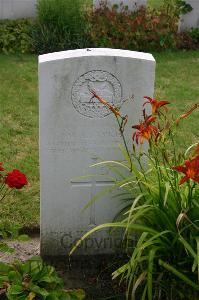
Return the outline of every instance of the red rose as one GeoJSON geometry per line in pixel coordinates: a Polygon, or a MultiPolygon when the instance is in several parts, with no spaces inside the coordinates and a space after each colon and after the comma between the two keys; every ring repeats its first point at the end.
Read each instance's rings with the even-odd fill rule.
{"type": "Polygon", "coordinates": [[[5,178],[5,183],[11,188],[21,189],[24,186],[28,184],[26,176],[18,170],[14,169],[11,173],[10,171],[5,178]]]}

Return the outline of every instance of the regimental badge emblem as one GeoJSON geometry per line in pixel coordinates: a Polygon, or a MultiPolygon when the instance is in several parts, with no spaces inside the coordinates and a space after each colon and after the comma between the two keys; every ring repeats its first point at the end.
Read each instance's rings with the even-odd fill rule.
{"type": "Polygon", "coordinates": [[[121,84],[117,78],[112,74],[106,71],[100,70],[94,70],[86,73],[80,76],[74,83],[72,89],[72,102],[76,110],[81,114],[88,117],[93,118],[103,118],[111,113],[109,109],[99,102],[99,100],[94,98],[93,97],[92,91],[95,91],[99,96],[103,98],[113,106],[119,108],[122,104],[122,89],[121,84]]]}

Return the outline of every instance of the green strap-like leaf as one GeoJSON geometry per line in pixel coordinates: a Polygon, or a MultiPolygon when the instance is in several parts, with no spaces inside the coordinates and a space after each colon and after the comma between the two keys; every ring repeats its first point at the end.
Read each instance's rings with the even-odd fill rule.
{"type": "Polygon", "coordinates": [[[184,246],[187,251],[193,256],[194,260],[197,260],[197,255],[189,243],[181,236],[180,235],[179,240],[184,246]]]}
{"type": "Polygon", "coordinates": [[[197,246],[197,256],[198,270],[198,284],[199,282],[199,237],[196,238],[197,246]]]}
{"type": "Polygon", "coordinates": [[[133,287],[132,294],[132,295],[131,299],[134,300],[135,300],[135,294],[137,289],[142,283],[145,279],[147,274],[147,273],[145,270],[144,272],[140,274],[140,275],[137,279],[133,287]]]}
{"type": "Polygon", "coordinates": [[[148,267],[147,276],[147,286],[148,296],[148,300],[152,300],[153,298],[152,288],[153,286],[153,266],[154,262],[155,254],[157,250],[157,249],[154,248],[150,250],[149,255],[148,267]]]}
{"type": "Polygon", "coordinates": [[[159,265],[163,267],[167,270],[169,271],[179,278],[186,283],[191,286],[196,290],[199,291],[199,285],[191,280],[185,275],[180,272],[173,267],[167,263],[165,262],[160,259],[159,260],[159,265]]]}

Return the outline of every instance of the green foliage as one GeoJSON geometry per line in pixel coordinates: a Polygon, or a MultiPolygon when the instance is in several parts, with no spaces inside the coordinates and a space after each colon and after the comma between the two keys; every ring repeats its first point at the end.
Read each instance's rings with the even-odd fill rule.
{"type": "Polygon", "coordinates": [[[10,239],[22,241],[26,241],[30,239],[29,238],[28,235],[24,234],[20,234],[20,232],[21,226],[8,223],[9,222],[3,222],[5,223],[0,223],[0,252],[6,253],[4,252],[10,253],[14,252],[14,249],[8,246],[3,240],[6,239],[10,239]]]}
{"type": "Polygon", "coordinates": [[[183,0],[176,0],[177,10],[178,8],[179,14],[186,14],[192,11],[193,7],[192,9],[192,6],[185,1],[183,0]]]}
{"type": "Polygon", "coordinates": [[[176,39],[178,19],[177,17],[173,18],[170,17],[165,9],[161,8],[157,10],[149,8],[142,8],[136,12],[129,12],[124,9],[120,12],[115,9],[110,9],[103,5],[100,8],[94,11],[90,11],[88,15],[88,19],[90,22],[90,37],[96,47],[107,47],[118,48],[142,51],[160,50],[167,48],[176,48],[176,39]]]}
{"type": "Polygon", "coordinates": [[[147,5],[150,7],[154,8],[158,8],[163,5],[163,1],[165,0],[147,0],[147,5]]]}
{"type": "Polygon", "coordinates": [[[183,0],[148,0],[147,4],[151,7],[156,8],[158,8],[162,6],[169,7],[172,11],[176,11],[178,15],[183,14],[185,14],[191,11],[192,9],[191,5],[186,2],[186,0],[185,1],[183,0]]]}
{"type": "Polygon", "coordinates": [[[5,223],[0,223],[0,238],[6,239],[11,238],[11,239],[15,239],[19,237],[19,232],[21,228],[22,227],[16,224],[14,225],[7,222],[3,222],[5,223]]]}
{"type": "MultiPolygon", "coordinates": [[[[117,120],[120,133],[124,140],[124,147],[120,147],[123,155],[123,162],[114,161],[100,162],[94,166],[107,166],[109,172],[115,175],[116,180],[110,190],[120,190],[117,198],[127,204],[120,214],[119,218],[112,223],[100,225],[84,235],[78,242],[71,253],[75,250],[78,245],[93,232],[107,227],[124,230],[124,244],[128,260],[113,273],[113,279],[120,277],[127,287],[126,299],[133,299],[152,300],[165,299],[174,300],[178,299],[191,300],[196,299],[199,291],[199,163],[199,143],[190,146],[185,153],[176,147],[175,140],[175,135],[184,118],[188,117],[199,105],[196,104],[177,118],[173,116],[169,117],[168,111],[164,112],[155,109],[168,104],[163,101],[159,101],[149,98],[154,114],[148,118],[143,110],[144,121],[132,127],[136,129],[132,139],[141,146],[133,144],[132,153],[125,142],[123,123],[126,118],[113,112],[117,120]],[[149,141],[148,150],[144,150],[142,143],[144,139],[149,141]]],[[[97,200],[98,195],[88,204],[90,205],[97,200]]]]}
{"type": "Polygon", "coordinates": [[[185,14],[192,11],[192,9],[191,5],[186,2],[187,1],[181,0],[164,0],[163,3],[163,5],[167,10],[170,14],[170,15],[174,15],[180,17],[180,15],[185,14]]]}
{"type": "MultiPolygon", "coordinates": [[[[178,26],[180,14],[184,11],[189,11],[189,9],[184,7],[181,1],[177,3],[176,0],[165,0],[162,6],[161,6],[156,9],[150,7],[142,8],[135,12],[130,12],[122,6],[119,12],[115,6],[111,9],[104,4],[94,11],[92,10],[88,11],[87,16],[90,25],[89,32],[90,38],[93,44],[97,47],[105,47],[125,49],[140,51],[158,51],[169,48],[170,49],[183,48],[183,36],[178,34],[178,26]]],[[[193,38],[189,35],[189,48],[195,48],[195,43],[193,38]]],[[[188,48],[186,44],[184,48],[188,48]]]]}
{"type": "Polygon", "coordinates": [[[17,262],[11,265],[0,263],[0,294],[5,296],[5,299],[14,300],[31,300],[35,299],[58,300],[81,300],[85,299],[85,293],[81,290],[63,290],[63,283],[62,279],[60,279],[52,266],[45,265],[40,258],[34,258],[24,263],[17,262]]]}
{"type": "Polygon", "coordinates": [[[37,10],[38,16],[36,24],[32,27],[31,36],[33,41],[34,51],[39,54],[49,52],[85,47],[87,43],[86,28],[86,24],[84,18],[84,13],[87,1],[81,0],[38,0],[37,10]]]}
{"type": "Polygon", "coordinates": [[[199,28],[194,28],[192,29],[184,32],[179,35],[179,43],[178,41],[179,48],[186,49],[199,49],[199,28]]]}
{"type": "Polygon", "coordinates": [[[187,34],[188,34],[192,37],[196,44],[197,42],[199,45],[199,28],[194,28],[187,32],[187,34]]]}
{"type": "Polygon", "coordinates": [[[194,36],[190,34],[179,35],[177,31],[179,18],[180,14],[189,12],[192,8],[182,0],[164,0],[162,4],[155,9],[150,7],[141,9],[136,12],[129,12],[124,6],[122,12],[118,12],[118,6],[114,6],[112,10],[103,5],[98,9],[94,11],[89,5],[93,2],[89,0],[38,0],[37,9],[38,16],[36,20],[25,19],[13,20],[0,20],[0,52],[9,53],[33,53],[40,54],[57,51],[89,47],[108,47],[125,49],[143,51],[157,51],[168,48],[174,48],[197,49],[198,47],[194,36]]]}
{"type": "Polygon", "coordinates": [[[33,23],[31,20],[28,20],[23,19],[19,20],[0,20],[0,52],[7,53],[31,53],[32,51],[31,41],[30,36],[30,29],[33,23]]]}
{"type": "Polygon", "coordinates": [[[13,253],[14,251],[14,249],[8,246],[5,242],[1,241],[0,242],[0,252],[3,253],[13,253]]]}

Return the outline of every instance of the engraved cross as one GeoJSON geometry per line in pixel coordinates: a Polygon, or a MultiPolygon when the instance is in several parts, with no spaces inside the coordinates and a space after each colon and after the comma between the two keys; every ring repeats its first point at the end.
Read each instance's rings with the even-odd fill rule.
{"type": "MultiPolygon", "coordinates": [[[[94,199],[93,198],[97,193],[97,187],[100,187],[109,186],[113,185],[114,181],[108,180],[96,180],[93,176],[91,181],[71,181],[72,186],[79,187],[89,187],[90,189],[90,193],[89,191],[90,196],[90,200],[94,199]]],[[[90,209],[90,216],[89,225],[96,225],[96,215],[95,206],[95,202],[91,204],[90,209]]],[[[97,159],[96,158],[92,158],[93,163],[96,163],[97,159]]],[[[89,203],[89,198],[88,201],[89,203]]]]}

